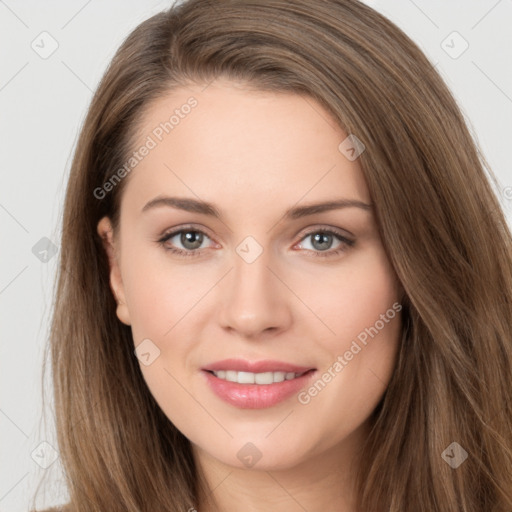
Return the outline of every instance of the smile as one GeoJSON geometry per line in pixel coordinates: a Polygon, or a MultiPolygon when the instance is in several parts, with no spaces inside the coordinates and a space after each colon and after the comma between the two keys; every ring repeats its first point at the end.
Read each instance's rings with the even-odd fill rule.
{"type": "Polygon", "coordinates": [[[263,409],[273,407],[299,393],[301,389],[308,385],[318,372],[313,369],[298,373],[279,371],[254,373],[245,371],[223,370],[205,370],[201,372],[204,376],[208,386],[218,398],[232,406],[242,409],[263,409]]]}

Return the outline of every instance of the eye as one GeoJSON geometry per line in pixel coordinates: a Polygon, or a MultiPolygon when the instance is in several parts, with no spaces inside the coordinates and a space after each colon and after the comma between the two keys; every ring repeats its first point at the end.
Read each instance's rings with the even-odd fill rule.
{"type": "MultiPolygon", "coordinates": [[[[203,245],[206,239],[212,240],[204,231],[191,227],[183,227],[166,234],[157,241],[164,249],[180,256],[189,257],[193,257],[200,256],[205,248],[203,245]]],[[[314,256],[323,257],[329,257],[338,255],[353,246],[355,242],[332,228],[318,228],[307,233],[300,240],[312,239],[310,244],[312,248],[304,248],[308,251],[314,256]],[[332,246],[337,240],[337,245],[333,250],[332,246]]],[[[299,243],[294,246],[304,249],[303,244],[299,243]]]]}
{"type": "MultiPolygon", "coordinates": [[[[306,250],[312,251],[314,256],[325,257],[335,256],[345,251],[354,245],[354,241],[349,239],[340,233],[331,228],[330,230],[325,228],[321,229],[316,229],[311,231],[304,236],[301,240],[311,239],[310,245],[312,246],[312,249],[306,248],[306,250]],[[338,243],[335,249],[332,249],[332,245],[337,239],[338,243]]],[[[298,244],[300,247],[302,244],[298,244]]]]}
{"type": "Polygon", "coordinates": [[[183,227],[178,230],[173,231],[164,235],[158,242],[162,245],[164,249],[181,256],[192,257],[198,256],[203,252],[199,250],[206,238],[209,239],[208,235],[199,229],[183,227]],[[179,244],[184,248],[182,249],[175,246],[179,244]],[[166,242],[171,242],[172,246],[167,245],[166,242]]]}

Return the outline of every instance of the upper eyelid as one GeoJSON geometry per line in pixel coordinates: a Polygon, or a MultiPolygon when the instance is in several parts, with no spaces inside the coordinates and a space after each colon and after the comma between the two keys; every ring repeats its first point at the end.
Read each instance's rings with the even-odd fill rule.
{"type": "Polygon", "coordinates": [[[182,226],[184,227],[173,228],[165,231],[158,239],[168,239],[173,237],[182,232],[190,231],[194,231],[199,232],[207,236],[213,240],[213,237],[209,234],[207,230],[193,226],[182,226]]]}

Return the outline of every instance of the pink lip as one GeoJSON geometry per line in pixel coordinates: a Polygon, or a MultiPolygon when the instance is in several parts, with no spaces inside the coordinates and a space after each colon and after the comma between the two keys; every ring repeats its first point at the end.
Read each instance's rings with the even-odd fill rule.
{"type": "Polygon", "coordinates": [[[299,366],[284,362],[271,360],[254,361],[250,361],[239,359],[225,359],[206,366],[201,369],[211,371],[227,370],[238,371],[242,371],[254,373],[275,372],[281,371],[284,372],[302,373],[315,368],[311,367],[299,366]]]}
{"type": "Polygon", "coordinates": [[[240,360],[229,359],[212,364],[202,369],[208,384],[214,393],[225,402],[242,409],[259,409],[271,407],[285,400],[300,391],[316,373],[315,369],[274,361],[267,361],[251,362],[240,360]],[[263,385],[253,384],[241,384],[224,380],[215,376],[212,372],[220,370],[246,371],[256,373],[272,372],[277,371],[299,373],[305,373],[294,379],[276,383],[263,385]]]}

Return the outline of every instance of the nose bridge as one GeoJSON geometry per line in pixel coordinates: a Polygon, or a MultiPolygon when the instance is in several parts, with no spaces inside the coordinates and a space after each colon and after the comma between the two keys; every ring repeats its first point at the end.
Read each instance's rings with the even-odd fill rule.
{"type": "Polygon", "coordinates": [[[234,267],[233,278],[234,289],[237,294],[246,295],[250,296],[256,293],[268,291],[271,286],[270,281],[272,274],[268,268],[271,264],[269,256],[269,250],[262,248],[261,253],[250,243],[245,242],[237,247],[236,252],[237,253],[233,263],[234,267]]]}
{"type": "Polygon", "coordinates": [[[236,247],[233,256],[233,270],[228,284],[223,291],[221,321],[224,327],[236,330],[245,336],[254,335],[270,328],[277,329],[283,328],[290,321],[290,313],[286,295],[282,285],[270,269],[276,265],[271,256],[273,251],[258,242],[254,237],[248,236],[236,247]]]}

